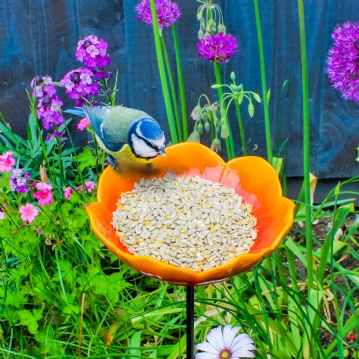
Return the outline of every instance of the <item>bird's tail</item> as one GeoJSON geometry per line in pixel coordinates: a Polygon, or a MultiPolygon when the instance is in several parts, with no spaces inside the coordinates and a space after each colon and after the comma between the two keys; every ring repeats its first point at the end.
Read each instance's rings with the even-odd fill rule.
{"type": "Polygon", "coordinates": [[[74,107],[76,108],[68,109],[62,112],[69,113],[82,117],[86,117],[84,110],[80,107],[74,107]]]}

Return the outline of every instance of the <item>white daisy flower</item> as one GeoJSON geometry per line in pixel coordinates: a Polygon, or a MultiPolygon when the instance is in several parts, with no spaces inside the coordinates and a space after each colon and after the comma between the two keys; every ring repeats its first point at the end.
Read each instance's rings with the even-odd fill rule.
{"type": "Polygon", "coordinates": [[[195,355],[195,359],[226,359],[249,358],[253,358],[256,356],[249,350],[255,350],[254,341],[246,334],[241,334],[236,337],[236,335],[240,329],[240,327],[231,327],[231,325],[225,325],[222,332],[222,326],[213,329],[208,333],[207,338],[208,342],[204,342],[197,345],[195,349],[203,351],[202,353],[198,353],[195,355]]]}

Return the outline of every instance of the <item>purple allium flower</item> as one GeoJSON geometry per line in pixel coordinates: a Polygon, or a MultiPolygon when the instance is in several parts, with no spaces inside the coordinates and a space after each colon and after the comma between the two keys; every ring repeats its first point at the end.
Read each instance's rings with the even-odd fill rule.
{"type": "Polygon", "coordinates": [[[231,34],[225,35],[221,32],[214,35],[207,34],[199,41],[197,45],[199,49],[199,55],[205,57],[205,59],[214,62],[228,62],[231,56],[238,52],[236,49],[237,45],[237,41],[231,34]]]}
{"type": "Polygon", "coordinates": [[[81,40],[78,42],[78,46],[76,52],[76,59],[81,62],[85,63],[86,67],[90,68],[96,75],[97,78],[101,78],[105,77],[106,73],[103,69],[103,67],[111,64],[111,60],[109,55],[107,53],[108,44],[102,39],[98,39],[95,35],[90,35],[81,40]],[[101,74],[97,77],[97,72],[101,74]]]}
{"type": "MultiPolygon", "coordinates": [[[[181,12],[177,4],[168,0],[155,0],[157,19],[158,17],[158,23],[160,31],[162,31],[163,27],[169,27],[181,16],[181,12]]],[[[152,17],[150,4],[150,0],[142,0],[136,7],[137,15],[137,19],[141,20],[148,24],[148,25],[152,25],[152,17]]]]}
{"type": "Polygon", "coordinates": [[[92,77],[94,76],[93,72],[88,69],[78,68],[67,73],[64,78],[59,83],[66,88],[66,92],[69,96],[71,98],[76,100],[80,100],[82,98],[87,98],[90,94],[94,95],[98,95],[98,85],[92,81],[92,77]]]}
{"type": "Polygon", "coordinates": [[[359,102],[359,22],[354,23],[348,22],[341,25],[337,25],[332,36],[334,40],[334,46],[329,51],[326,71],[328,75],[330,82],[332,82],[334,88],[341,91],[345,99],[350,99],[359,102]]]}

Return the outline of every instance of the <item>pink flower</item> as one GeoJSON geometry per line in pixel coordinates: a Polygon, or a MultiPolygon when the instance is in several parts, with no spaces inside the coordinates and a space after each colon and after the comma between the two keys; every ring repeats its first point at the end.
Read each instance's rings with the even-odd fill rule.
{"type": "Polygon", "coordinates": [[[0,211],[0,220],[3,220],[5,215],[3,211],[1,209],[0,211]]]}
{"type": "Polygon", "coordinates": [[[40,206],[49,205],[53,203],[53,196],[51,192],[52,186],[44,182],[41,182],[36,184],[36,189],[38,189],[38,191],[34,193],[34,198],[38,199],[38,203],[40,206]]]}
{"type": "Polygon", "coordinates": [[[84,118],[78,123],[77,128],[82,131],[86,128],[90,126],[90,121],[86,118],[84,118]]]}
{"type": "Polygon", "coordinates": [[[74,190],[70,187],[68,187],[64,189],[64,196],[66,200],[67,198],[67,201],[70,197],[73,191],[74,190]]]}
{"type": "Polygon", "coordinates": [[[46,190],[50,190],[52,189],[52,185],[49,184],[45,182],[37,182],[35,186],[37,190],[41,191],[46,190]]]}
{"type": "Polygon", "coordinates": [[[39,211],[33,205],[28,203],[28,204],[25,205],[20,207],[19,212],[22,214],[20,218],[25,222],[29,223],[33,222],[39,211]]]}
{"type": "Polygon", "coordinates": [[[0,172],[10,172],[12,171],[12,167],[15,163],[16,162],[15,159],[12,158],[13,153],[9,151],[0,156],[0,172]]]}
{"type": "Polygon", "coordinates": [[[88,181],[86,182],[85,183],[86,189],[88,193],[90,193],[95,189],[96,185],[96,183],[92,181],[88,181]]]}

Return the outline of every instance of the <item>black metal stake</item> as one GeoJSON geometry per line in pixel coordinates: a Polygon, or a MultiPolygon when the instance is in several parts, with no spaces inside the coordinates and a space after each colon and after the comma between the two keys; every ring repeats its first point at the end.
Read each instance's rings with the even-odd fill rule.
{"type": "Polygon", "coordinates": [[[192,286],[187,286],[186,289],[186,339],[187,355],[187,359],[194,359],[194,287],[192,286]]]}

